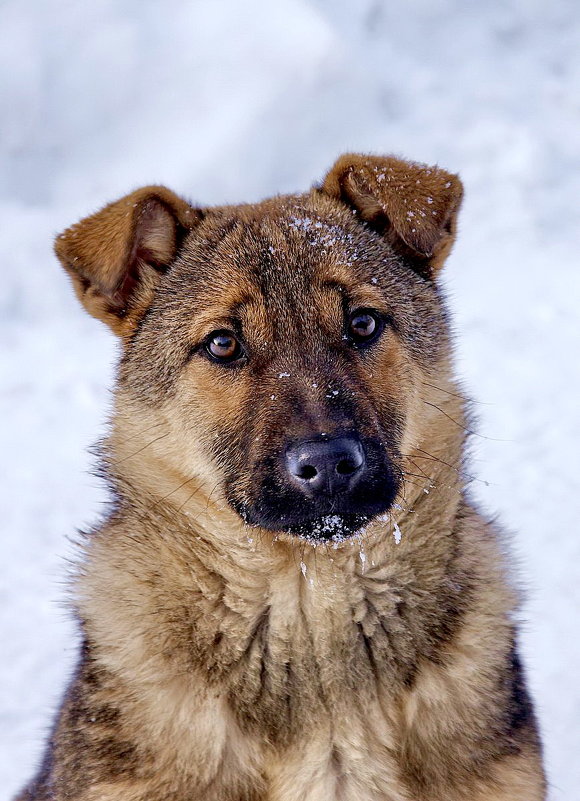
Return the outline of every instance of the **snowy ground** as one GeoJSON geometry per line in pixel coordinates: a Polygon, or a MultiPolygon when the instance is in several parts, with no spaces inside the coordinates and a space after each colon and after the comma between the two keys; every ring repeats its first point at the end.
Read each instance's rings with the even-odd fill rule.
{"type": "Polygon", "coordinates": [[[1,570],[0,793],[6,800],[30,774],[75,654],[74,631],[61,607],[69,535],[97,516],[103,493],[89,473],[88,445],[98,437],[105,417],[115,349],[109,334],[81,312],[50,251],[53,233],[112,198],[140,184],[160,181],[204,203],[258,198],[269,193],[306,188],[344,149],[395,152],[460,171],[467,188],[460,239],[446,272],[458,336],[458,371],[477,400],[482,438],[477,438],[474,469],[490,485],[478,484],[479,497],[514,531],[514,547],[528,591],[523,649],[542,724],[554,801],[575,801],[580,783],[580,697],[576,678],[580,669],[579,494],[580,208],[580,11],[576,0],[492,0],[478,4],[461,0],[411,0],[407,3],[336,0],[245,0],[169,0],[163,3],[103,0],[87,3],[6,1],[0,5],[0,372],[0,502],[4,526],[1,570]]]}

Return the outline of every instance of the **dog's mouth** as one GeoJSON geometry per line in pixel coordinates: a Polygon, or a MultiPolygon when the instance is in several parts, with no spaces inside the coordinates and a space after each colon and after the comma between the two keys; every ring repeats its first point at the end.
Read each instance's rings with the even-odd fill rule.
{"type": "Polygon", "coordinates": [[[313,543],[328,542],[339,543],[363,533],[365,526],[372,520],[368,515],[358,514],[330,514],[311,519],[289,527],[284,532],[313,543]]]}
{"type": "Polygon", "coordinates": [[[284,504],[280,498],[277,504],[259,502],[255,505],[241,504],[230,498],[231,505],[247,525],[264,528],[275,534],[284,534],[299,538],[314,544],[326,542],[338,543],[361,535],[374,518],[383,514],[388,514],[395,501],[399,486],[397,481],[383,482],[381,488],[375,487],[372,497],[366,497],[357,503],[351,500],[329,499],[310,504],[304,499],[286,498],[284,504]]]}

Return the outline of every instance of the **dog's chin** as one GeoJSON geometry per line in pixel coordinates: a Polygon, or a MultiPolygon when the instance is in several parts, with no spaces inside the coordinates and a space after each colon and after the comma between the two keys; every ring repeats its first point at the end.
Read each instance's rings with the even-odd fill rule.
{"type": "Polygon", "coordinates": [[[230,501],[231,505],[247,526],[262,528],[275,534],[288,536],[312,543],[332,542],[337,543],[362,535],[365,529],[377,516],[388,514],[396,496],[394,489],[388,496],[374,502],[365,504],[362,509],[330,509],[321,514],[305,514],[293,509],[281,514],[279,509],[257,509],[253,506],[243,505],[230,501]]]}
{"type": "Polygon", "coordinates": [[[239,509],[235,509],[247,525],[263,528],[277,535],[283,535],[309,542],[313,544],[328,542],[339,543],[363,534],[365,529],[378,514],[387,514],[389,507],[371,510],[367,513],[358,513],[338,512],[294,520],[287,515],[280,518],[264,517],[250,513],[245,508],[241,514],[239,509]]]}
{"type": "Polygon", "coordinates": [[[283,528],[285,533],[313,543],[330,542],[339,543],[361,534],[371,519],[368,515],[358,514],[330,514],[311,519],[283,528]]]}

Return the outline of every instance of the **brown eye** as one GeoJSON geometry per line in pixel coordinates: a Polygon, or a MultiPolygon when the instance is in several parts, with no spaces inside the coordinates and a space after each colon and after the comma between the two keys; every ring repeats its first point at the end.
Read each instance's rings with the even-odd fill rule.
{"type": "Polygon", "coordinates": [[[359,309],[352,313],[349,319],[348,328],[348,337],[352,343],[357,346],[363,346],[371,343],[376,340],[381,333],[384,327],[381,319],[375,312],[365,309],[359,309]]]}
{"type": "Polygon", "coordinates": [[[235,335],[227,331],[216,331],[209,336],[206,342],[206,350],[213,360],[223,363],[227,363],[235,361],[241,357],[243,351],[240,344],[235,335]]]}

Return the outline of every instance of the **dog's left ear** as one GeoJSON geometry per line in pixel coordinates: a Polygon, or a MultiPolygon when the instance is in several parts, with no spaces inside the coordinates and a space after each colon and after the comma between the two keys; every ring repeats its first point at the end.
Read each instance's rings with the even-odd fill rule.
{"type": "Polygon", "coordinates": [[[463,193],[462,183],[458,177],[439,168],[405,161],[396,158],[346,154],[339,158],[326,177],[321,188],[323,192],[347,204],[371,227],[386,237],[393,248],[418,272],[431,280],[441,268],[451,249],[456,233],[456,220],[463,193]]]}
{"type": "Polygon", "coordinates": [[[161,276],[175,258],[184,236],[201,220],[201,213],[164,186],[148,186],[135,191],[70,227],[55,239],[55,252],[70,277],[77,295],[88,312],[109,325],[119,336],[128,336],[142,313],[148,305],[161,276]]]}

